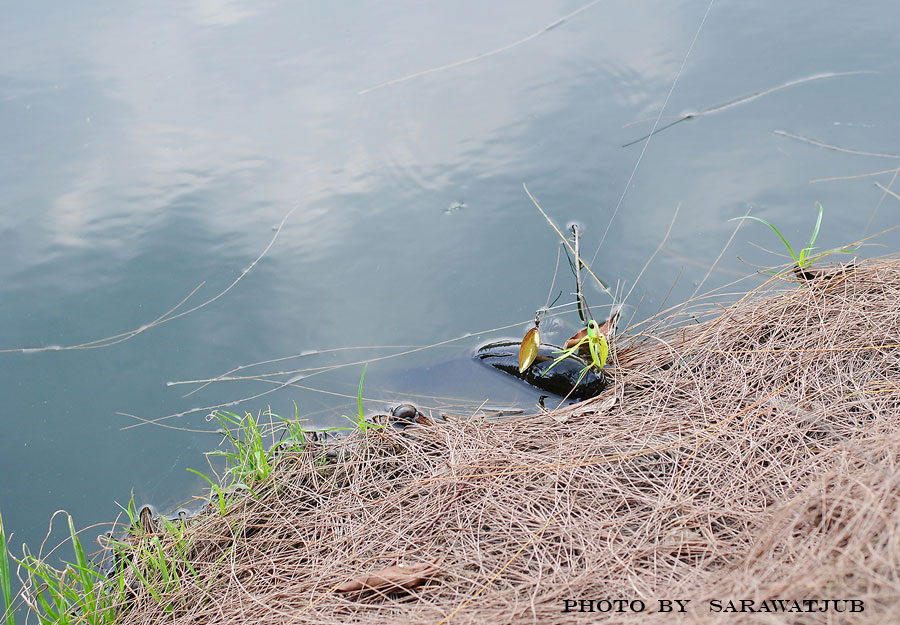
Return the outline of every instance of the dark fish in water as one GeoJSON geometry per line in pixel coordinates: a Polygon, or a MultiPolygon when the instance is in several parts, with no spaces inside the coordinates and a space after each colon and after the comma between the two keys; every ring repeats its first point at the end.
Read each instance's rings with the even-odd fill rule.
{"type": "Polygon", "coordinates": [[[567,357],[547,372],[547,370],[560,355],[561,348],[545,344],[540,345],[537,356],[531,366],[523,372],[519,372],[519,355],[520,343],[516,341],[501,341],[482,346],[475,352],[475,358],[488,365],[524,381],[540,390],[577,400],[584,400],[598,395],[606,387],[606,376],[591,369],[586,372],[580,383],[575,386],[582,371],[588,364],[576,357],[567,357]]]}

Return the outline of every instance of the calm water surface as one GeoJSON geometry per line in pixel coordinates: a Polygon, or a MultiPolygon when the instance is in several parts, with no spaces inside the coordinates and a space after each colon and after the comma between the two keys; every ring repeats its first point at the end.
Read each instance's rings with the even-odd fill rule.
{"type": "MultiPolygon", "coordinates": [[[[110,520],[134,490],[136,500],[171,510],[205,487],[186,467],[205,468],[204,453],[220,443],[206,417],[210,407],[257,395],[228,409],[293,414],[295,405],[314,427],[338,426],[353,407],[363,364],[349,364],[278,389],[272,378],[217,382],[186,398],[193,386],[168,382],[213,378],[242,365],[302,354],[308,356],[242,369],[245,376],[366,361],[366,407],[374,412],[406,398],[432,411],[468,414],[478,406],[533,406],[536,394],[472,362],[471,351],[486,340],[520,336],[548,293],[559,240],[522,191],[525,182],[560,226],[575,220],[584,226],[584,248],[601,278],[630,285],[681,207],[672,235],[628,302],[637,319],[655,312],[671,288],[671,303],[690,297],[734,230],[727,220],[748,210],[777,222],[795,242],[808,236],[819,200],[827,207],[820,245],[836,246],[900,222],[900,203],[873,184],[891,185],[892,174],[813,184],[809,180],[894,169],[899,159],[835,151],[777,134],[776,129],[857,151],[900,154],[898,5],[892,2],[714,3],[682,68],[708,6],[706,2],[598,2],[548,30],[549,25],[583,6],[576,2],[308,3],[205,0],[188,3],[6,3],[0,10],[0,344],[0,508],[18,554],[22,540],[36,547],[54,510],[66,508],[80,526],[110,520]],[[860,70],[871,72],[805,82],[674,126],[647,142],[621,147],[648,132],[661,107],[671,91],[663,116],[703,110],[799,79],[860,70]],[[270,249],[230,291],[197,311],[116,341],[93,342],[144,328],[203,285],[178,311],[188,310],[227,289],[269,245],[281,220],[293,209],[270,249]],[[476,60],[373,89],[383,83],[479,56],[476,60]],[[465,338],[404,356],[371,360],[459,337],[465,338]],[[150,425],[138,421],[188,413],[150,425]]],[[[749,243],[778,250],[777,239],[760,224],[744,226],[703,288],[784,260],[749,243]]],[[[578,324],[571,313],[547,324],[550,339],[563,340],[578,324]]],[[[867,255],[897,250],[898,235],[886,235],[867,255]]],[[[568,270],[559,272],[565,301],[573,286],[568,270]]],[[[593,288],[587,294],[598,310],[610,300],[593,288]]]]}

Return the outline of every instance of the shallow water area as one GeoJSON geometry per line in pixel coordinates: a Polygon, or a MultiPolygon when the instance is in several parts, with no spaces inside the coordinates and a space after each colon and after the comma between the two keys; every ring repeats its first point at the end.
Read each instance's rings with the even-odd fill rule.
{"type": "MultiPolygon", "coordinates": [[[[894,111],[900,85],[896,3],[876,2],[862,8],[841,3],[593,3],[311,4],[223,1],[112,6],[96,3],[9,6],[0,11],[0,393],[4,408],[0,453],[0,509],[14,545],[38,546],[53,510],[66,508],[82,526],[111,520],[130,495],[167,512],[207,486],[185,468],[207,469],[203,454],[221,442],[206,414],[217,407],[302,416],[314,427],[347,426],[365,364],[364,407],[373,414],[404,401],[435,413],[469,415],[480,408],[533,409],[540,393],[487,371],[470,357],[479,344],[524,335],[553,282],[559,239],[525,194],[524,182],[558,226],[582,223],[584,255],[600,278],[627,291],[672,225],[671,233],[632,294],[621,327],[742,275],[786,261],[779,240],[761,224],[744,223],[724,254],[737,217],[748,211],[775,222],[797,249],[809,239],[818,200],[826,209],[817,247],[836,247],[900,223],[900,201],[886,192],[900,163],[900,129],[894,111]],[[703,113],[626,148],[649,132],[664,103],[660,128],[689,112],[703,113]],[[210,301],[188,315],[153,324],[210,301]]],[[[558,344],[580,327],[572,306],[546,318],[548,335],[558,344]]],[[[563,258],[552,295],[571,303],[574,281],[563,258]]],[[[857,253],[870,256],[898,249],[898,234],[890,233],[857,253]]],[[[586,296],[599,316],[612,302],[589,281],[586,296]]]]}

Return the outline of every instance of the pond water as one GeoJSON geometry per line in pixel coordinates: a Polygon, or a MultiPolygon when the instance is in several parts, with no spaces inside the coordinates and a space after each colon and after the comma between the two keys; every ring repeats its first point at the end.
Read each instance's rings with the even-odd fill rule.
{"type": "MultiPolygon", "coordinates": [[[[206,468],[204,453],[220,442],[206,416],[212,407],[305,416],[311,427],[337,427],[353,409],[365,361],[364,407],[373,413],[403,400],[435,413],[471,414],[479,408],[533,408],[537,393],[472,361],[473,349],[488,340],[522,337],[553,280],[560,240],[522,189],[526,183],[556,224],[581,223],[584,255],[600,278],[629,289],[678,212],[670,236],[626,303],[627,316],[638,320],[693,295],[735,230],[729,219],[747,212],[770,219],[800,248],[815,222],[817,200],[826,207],[818,246],[831,248],[900,223],[900,201],[875,185],[891,186],[893,172],[844,180],[810,181],[896,169],[900,164],[898,4],[892,2],[850,3],[599,2],[309,3],[200,0],[194,2],[6,4],[0,11],[0,273],[0,509],[17,554],[23,541],[36,548],[54,510],[65,508],[80,526],[111,520],[129,497],[171,510],[206,486],[185,467],[206,468]],[[705,112],[642,141],[665,104],[659,128],[691,112],[705,112]],[[209,379],[263,360],[203,388],[174,382],[209,379]]],[[[776,235],[759,223],[745,223],[703,284],[704,291],[784,260],[776,235]]],[[[546,321],[546,338],[560,342],[579,325],[571,310],[546,321]]],[[[876,255],[897,250],[898,235],[889,233],[858,254],[876,255]]],[[[574,281],[563,259],[555,289],[569,303],[574,281]]],[[[611,300],[593,285],[586,294],[600,317],[611,300]]]]}

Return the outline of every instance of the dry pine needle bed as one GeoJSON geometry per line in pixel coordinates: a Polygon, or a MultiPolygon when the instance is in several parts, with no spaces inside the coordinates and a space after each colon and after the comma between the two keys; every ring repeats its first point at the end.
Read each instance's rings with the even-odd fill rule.
{"type": "Polygon", "coordinates": [[[622,337],[607,369],[615,383],[612,392],[557,413],[484,423],[471,418],[406,430],[370,429],[338,444],[327,458],[320,449],[280,458],[275,475],[224,517],[213,511],[187,525],[194,538],[190,559],[202,586],[183,575],[183,586],[160,603],[140,587],[123,619],[130,623],[585,623],[589,622],[900,623],[900,261],[885,259],[844,267],[804,283],[778,277],[732,306],[706,306],[706,320],[696,321],[700,305],[656,323],[652,332],[622,337]],[[866,613],[709,614],[709,599],[862,599],[866,613]],[[642,599],[648,608],[641,614],[563,612],[564,599],[642,599]],[[654,613],[660,598],[691,599],[687,612],[677,617],[654,613]]]}

